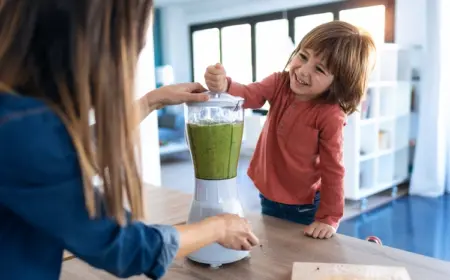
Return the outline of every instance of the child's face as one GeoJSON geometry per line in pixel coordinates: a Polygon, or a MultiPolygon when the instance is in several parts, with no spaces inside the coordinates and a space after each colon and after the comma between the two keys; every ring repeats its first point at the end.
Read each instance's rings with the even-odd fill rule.
{"type": "Polygon", "coordinates": [[[312,50],[308,49],[302,49],[292,60],[290,64],[289,74],[290,76],[290,88],[299,98],[308,100],[309,99],[314,98],[328,90],[333,81],[334,77],[327,69],[322,61],[322,57],[316,56],[312,50]]]}

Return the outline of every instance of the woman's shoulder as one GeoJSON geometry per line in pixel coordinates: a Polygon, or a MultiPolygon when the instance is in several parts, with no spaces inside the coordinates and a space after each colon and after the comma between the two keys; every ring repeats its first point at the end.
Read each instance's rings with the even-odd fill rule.
{"type": "Polygon", "coordinates": [[[10,120],[21,118],[22,116],[25,117],[30,114],[38,114],[45,111],[49,110],[45,103],[39,99],[30,97],[27,97],[11,93],[0,92],[0,126],[10,120]]]}
{"type": "Polygon", "coordinates": [[[39,180],[44,178],[52,173],[56,176],[73,171],[74,164],[76,165],[77,161],[75,150],[72,143],[71,138],[63,123],[56,113],[44,102],[40,100],[32,98],[5,94],[0,94],[0,178],[17,178],[26,174],[30,180],[39,180]]]}
{"type": "MultiPolygon", "coordinates": [[[[64,125],[56,113],[43,101],[37,98],[27,97],[5,93],[0,93],[0,135],[5,136],[6,131],[13,136],[18,136],[17,133],[27,134],[36,136],[39,131],[45,131],[51,127],[55,128],[58,124],[62,126],[64,125]]],[[[1,139],[5,137],[0,137],[1,139]]]]}

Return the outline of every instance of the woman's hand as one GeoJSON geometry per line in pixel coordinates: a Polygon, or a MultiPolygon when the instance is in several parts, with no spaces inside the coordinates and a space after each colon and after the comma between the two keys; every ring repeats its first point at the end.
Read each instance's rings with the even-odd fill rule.
{"type": "Polygon", "coordinates": [[[304,233],[306,235],[314,238],[325,239],[331,238],[336,232],[335,228],[327,224],[321,222],[315,221],[310,225],[305,228],[304,233]]]}
{"type": "Polygon", "coordinates": [[[237,215],[228,214],[216,216],[223,221],[223,226],[222,233],[218,241],[219,244],[227,248],[237,250],[244,250],[249,251],[253,247],[259,244],[259,241],[252,231],[250,225],[246,219],[242,218],[237,215]]]}
{"type": "Polygon", "coordinates": [[[176,105],[188,102],[200,102],[209,100],[209,95],[201,92],[208,91],[199,83],[180,83],[182,84],[177,84],[165,86],[161,87],[150,92],[140,99],[140,105],[143,111],[143,118],[145,118],[148,114],[154,110],[156,110],[168,105],[176,105]]]}
{"type": "Polygon", "coordinates": [[[146,95],[148,103],[156,103],[160,104],[164,106],[169,105],[175,105],[184,103],[189,102],[198,102],[207,101],[209,97],[208,94],[201,93],[207,91],[200,83],[180,83],[182,84],[177,84],[165,86],[154,90],[150,92],[146,95]]]}
{"type": "Polygon", "coordinates": [[[180,225],[175,226],[180,235],[180,246],[177,254],[177,258],[184,257],[195,251],[200,249],[213,243],[217,243],[229,249],[242,250],[248,251],[254,246],[259,245],[259,240],[252,232],[248,221],[236,215],[230,214],[224,214],[207,218],[197,223],[180,225]]]}

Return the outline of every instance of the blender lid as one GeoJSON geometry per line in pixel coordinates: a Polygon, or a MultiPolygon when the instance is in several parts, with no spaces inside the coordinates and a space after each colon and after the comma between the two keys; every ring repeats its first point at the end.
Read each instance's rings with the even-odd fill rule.
{"type": "Polygon", "coordinates": [[[208,101],[202,102],[191,102],[187,103],[187,106],[208,107],[230,107],[237,106],[243,103],[244,99],[244,98],[231,95],[225,92],[213,92],[207,91],[209,92],[204,92],[210,95],[210,97],[208,101]]]}

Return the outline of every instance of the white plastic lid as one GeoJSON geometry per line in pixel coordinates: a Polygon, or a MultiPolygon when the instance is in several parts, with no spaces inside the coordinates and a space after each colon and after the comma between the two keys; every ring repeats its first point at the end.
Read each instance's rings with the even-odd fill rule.
{"type": "Polygon", "coordinates": [[[208,101],[202,102],[193,102],[187,103],[187,106],[198,107],[234,107],[239,105],[245,100],[241,97],[237,97],[224,92],[216,93],[218,92],[213,92],[207,91],[209,92],[205,92],[210,95],[210,97],[208,101]]]}

